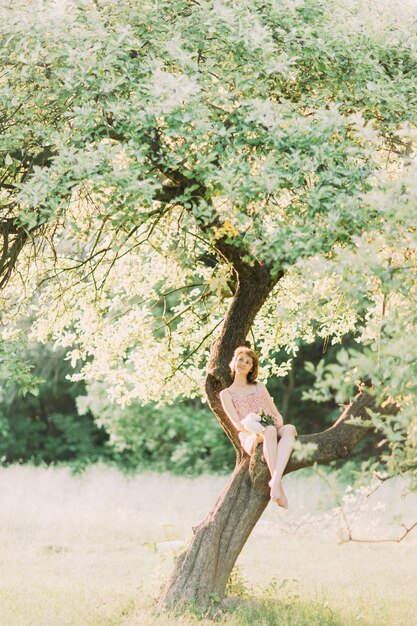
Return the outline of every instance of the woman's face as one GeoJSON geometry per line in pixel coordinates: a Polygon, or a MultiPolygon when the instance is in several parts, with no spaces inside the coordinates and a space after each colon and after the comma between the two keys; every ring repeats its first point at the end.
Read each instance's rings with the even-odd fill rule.
{"type": "Polygon", "coordinates": [[[248,375],[251,370],[253,366],[253,361],[251,357],[244,353],[239,353],[235,361],[235,367],[234,365],[235,372],[248,375]]]}

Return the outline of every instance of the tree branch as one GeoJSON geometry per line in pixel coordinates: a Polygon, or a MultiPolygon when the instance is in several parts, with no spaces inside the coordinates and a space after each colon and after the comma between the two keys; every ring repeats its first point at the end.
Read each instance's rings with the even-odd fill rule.
{"type": "Polygon", "coordinates": [[[320,433],[300,436],[299,440],[301,444],[314,443],[317,447],[315,452],[307,459],[298,462],[295,458],[290,460],[285,473],[287,473],[316,464],[327,464],[334,460],[347,457],[353,448],[368,432],[372,426],[368,423],[364,423],[360,425],[347,423],[350,418],[357,418],[368,419],[367,408],[374,408],[374,398],[365,392],[361,392],[346,407],[336,422],[328,429],[320,433]]]}
{"type": "MultiPolygon", "coordinates": [[[[322,432],[309,435],[300,435],[298,439],[301,444],[315,444],[316,448],[308,458],[298,460],[294,452],[286,468],[285,474],[318,464],[327,464],[332,461],[348,457],[351,451],[364,437],[372,427],[366,423],[360,425],[347,423],[350,418],[358,417],[367,419],[367,408],[374,408],[374,399],[365,392],[361,392],[345,408],[338,420],[329,428],[322,432]]],[[[262,461],[262,451],[260,446],[250,460],[250,472],[252,480],[257,487],[263,491],[268,489],[269,472],[266,466],[262,461]]]]}
{"type": "Polygon", "coordinates": [[[399,543],[415,528],[417,527],[417,520],[409,528],[404,524],[399,525],[404,529],[402,534],[398,538],[375,539],[353,538],[355,537],[349,536],[347,540],[343,540],[339,543],[359,542],[357,543],[384,543],[388,542],[399,543]]]}

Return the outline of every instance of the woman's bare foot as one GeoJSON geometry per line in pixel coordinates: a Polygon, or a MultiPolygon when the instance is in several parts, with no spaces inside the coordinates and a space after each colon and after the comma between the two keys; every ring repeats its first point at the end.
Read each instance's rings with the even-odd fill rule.
{"type": "Polygon", "coordinates": [[[270,488],[270,498],[273,502],[277,502],[278,498],[279,500],[280,494],[279,485],[272,479],[271,479],[268,484],[270,488]]]}
{"type": "Polygon", "coordinates": [[[268,484],[271,490],[270,495],[271,500],[277,503],[277,505],[283,508],[288,509],[288,503],[284,489],[281,482],[276,480],[271,479],[268,484]]]}
{"type": "Polygon", "coordinates": [[[288,509],[288,501],[282,484],[280,481],[280,496],[277,502],[278,505],[283,508],[288,509]]]}

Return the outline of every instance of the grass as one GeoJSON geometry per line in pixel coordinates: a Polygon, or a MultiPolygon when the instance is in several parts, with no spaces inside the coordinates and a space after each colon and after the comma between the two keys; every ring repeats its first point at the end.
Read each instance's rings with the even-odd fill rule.
{"type": "MultiPolygon", "coordinates": [[[[189,536],[192,526],[202,520],[217,498],[227,478],[211,476],[190,479],[154,474],[144,474],[128,477],[106,467],[93,467],[81,476],[72,476],[68,470],[16,466],[0,469],[0,626],[157,626],[214,624],[207,616],[189,611],[181,615],[155,614],[155,598],[172,567],[173,559],[189,536]]],[[[344,518],[336,511],[333,491],[317,476],[300,472],[285,479],[291,507],[287,512],[269,505],[240,556],[231,584],[230,610],[218,616],[216,623],[232,626],[264,625],[303,626],[328,625],[417,626],[417,528],[400,543],[340,543],[340,537],[346,536],[346,522],[356,537],[373,539],[398,536],[401,531],[400,522],[410,525],[417,519],[417,494],[401,498],[402,482],[389,481],[369,498],[346,494],[343,501],[344,518]]]]}

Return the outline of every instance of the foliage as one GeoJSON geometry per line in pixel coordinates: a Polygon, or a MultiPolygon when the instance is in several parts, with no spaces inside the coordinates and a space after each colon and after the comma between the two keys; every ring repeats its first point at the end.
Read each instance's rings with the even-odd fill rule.
{"type": "Polygon", "coordinates": [[[110,444],[114,450],[114,457],[118,465],[126,469],[137,467],[186,475],[192,475],[208,472],[222,473],[231,469],[234,461],[234,452],[211,412],[197,401],[192,404],[179,403],[161,408],[150,405],[143,406],[135,402],[124,408],[109,402],[105,389],[98,384],[90,386],[87,396],[80,396],[77,400],[80,414],[90,410],[93,414],[97,423],[110,433],[110,444]]]}
{"type": "Polygon", "coordinates": [[[74,380],[103,381],[111,399],[126,405],[133,402],[172,402],[177,396],[199,397],[210,342],[223,320],[237,286],[230,258],[249,268],[261,262],[276,282],[252,329],[266,376],[286,374],[301,342],[313,342],[318,336],[336,344],[349,334],[358,346],[338,352],[337,363],[318,365],[315,397],[346,402],[363,379],[372,379],[376,402],[393,399],[400,407],[396,416],[370,415],[373,424],[389,441],[388,468],[399,473],[417,465],[416,256],[416,98],[417,37],[413,3],[403,2],[394,15],[385,0],[314,0],[195,2],[183,0],[152,2],[72,0],[29,4],[20,0],[2,8],[0,60],[1,152],[1,231],[5,249],[3,273],[12,265],[18,270],[3,292],[4,321],[12,324],[27,308],[36,319],[28,335],[46,341],[50,339],[69,351],[69,360],[79,368],[74,380]],[[271,358],[280,347],[287,356],[280,364],[271,358]]]}
{"type": "Polygon", "coordinates": [[[104,445],[108,438],[105,432],[94,424],[91,414],[77,416],[75,399],[84,389],[83,383],[70,383],[67,378],[70,368],[64,360],[62,352],[53,353],[45,347],[31,346],[30,351],[23,353],[24,361],[32,372],[31,385],[34,379],[38,380],[35,394],[21,395],[21,380],[1,380],[4,387],[3,397],[0,403],[0,457],[3,464],[29,461],[36,464],[66,462],[76,463],[78,469],[104,458],[111,459],[111,455],[104,445]]]}
{"type": "Polygon", "coordinates": [[[241,598],[247,598],[249,595],[248,583],[245,579],[239,566],[235,565],[229,577],[226,587],[226,596],[233,596],[241,598]]]}
{"type": "Polygon", "coordinates": [[[33,366],[24,355],[27,345],[26,336],[22,333],[17,333],[11,342],[7,340],[7,332],[6,335],[0,343],[0,380],[3,382],[4,390],[0,392],[0,402],[3,395],[13,393],[11,389],[15,388],[18,394],[23,395],[30,393],[37,396],[39,385],[43,381],[33,373],[33,366]]]}
{"type": "Polygon", "coordinates": [[[99,385],[91,386],[86,396],[84,382],[72,383],[68,379],[71,368],[62,351],[53,351],[47,346],[32,345],[22,356],[27,368],[31,369],[31,380],[38,380],[35,394],[21,395],[21,379],[4,387],[3,399],[0,403],[0,457],[3,464],[29,461],[35,464],[47,464],[66,463],[78,470],[99,460],[115,464],[123,470],[143,468],[182,474],[199,474],[203,472],[223,472],[233,467],[234,456],[227,439],[222,432],[212,414],[197,401],[188,405],[181,403],[158,409],[151,405],[143,406],[137,403],[123,408],[108,401],[106,393],[99,385]]]}
{"type": "MultiPolygon", "coordinates": [[[[1,420],[0,456],[3,463],[30,461],[36,463],[68,463],[79,469],[99,459],[115,464],[123,470],[130,470],[139,468],[193,475],[205,472],[223,473],[233,468],[234,456],[226,438],[206,407],[197,400],[173,403],[162,408],[133,402],[125,407],[110,402],[103,386],[97,383],[88,385],[86,390],[83,383],[72,383],[67,379],[72,370],[69,363],[64,360],[65,352],[58,350],[52,351],[50,346],[33,345],[20,355],[31,372],[32,381],[37,378],[36,396],[30,393],[22,396],[20,382],[4,380],[3,400],[0,404],[1,420]]],[[[290,380],[272,377],[269,381],[269,388],[288,421],[295,424],[300,433],[313,433],[325,428],[333,421],[336,408],[331,402],[318,403],[304,400],[301,394],[313,384],[313,376],[304,370],[303,364],[306,359],[316,363],[321,359],[322,342],[300,347],[300,353],[293,363],[290,380]]],[[[366,458],[377,453],[374,443],[369,441],[356,452],[356,459],[366,458]]],[[[357,461],[343,464],[336,474],[348,472],[348,483],[352,478],[352,472],[358,469],[357,461]]],[[[335,360],[336,347],[332,347],[327,355],[329,363],[335,360]]]]}

